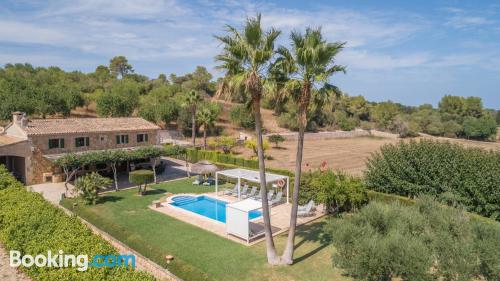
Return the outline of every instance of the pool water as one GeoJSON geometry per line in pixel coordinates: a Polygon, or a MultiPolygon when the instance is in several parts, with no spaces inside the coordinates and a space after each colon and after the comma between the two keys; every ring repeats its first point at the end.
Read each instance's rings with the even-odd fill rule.
{"type": "MultiPolygon", "coordinates": [[[[226,208],[227,202],[219,200],[205,196],[177,196],[172,199],[173,203],[169,203],[172,205],[186,210],[206,217],[220,222],[225,223],[226,221],[226,208]]],[[[260,211],[255,210],[249,213],[249,219],[253,219],[261,216],[262,215],[260,211]]]]}

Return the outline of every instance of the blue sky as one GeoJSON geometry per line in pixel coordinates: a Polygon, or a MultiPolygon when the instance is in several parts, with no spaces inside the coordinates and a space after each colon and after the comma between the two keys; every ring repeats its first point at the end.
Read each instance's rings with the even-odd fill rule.
{"type": "Polygon", "coordinates": [[[66,1],[62,0],[35,1],[23,0],[0,0],[0,64],[20,62],[28,62],[38,66],[56,65],[68,70],[93,71],[98,64],[108,64],[110,58],[116,55],[125,55],[138,73],[154,77],[161,73],[185,73],[194,70],[196,65],[204,65],[216,76],[222,75],[214,70],[214,55],[219,52],[219,47],[212,35],[222,33],[224,24],[240,26],[247,15],[263,12],[263,25],[276,27],[284,31],[279,44],[287,44],[289,31],[295,29],[303,30],[307,26],[322,26],[325,36],[332,41],[347,41],[347,47],[338,57],[338,63],[346,65],[348,69],[347,75],[338,74],[332,82],[351,95],[361,94],[374,101],[390,100],[413,105],[425,103],[436,104],[444,94],[481,96],[487,107],[500,109],[500,2],[490,1],[288,1],[263,2],[231,0],[227,1],[111,0],[107,1],[89,0],[66,1]]]}

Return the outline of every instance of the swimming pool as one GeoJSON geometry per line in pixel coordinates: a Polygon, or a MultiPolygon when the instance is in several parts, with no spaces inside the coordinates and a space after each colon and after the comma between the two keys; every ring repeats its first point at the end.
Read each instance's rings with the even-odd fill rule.
{"type": "MultiPolygon", "coordinates": [[[[171,198],[173,202],[169,203],[172,205],[186,210],[206,217],[220,222],[225,223],[226,221],[226,208],[227,202],[206,196],[196,196],[182,195],[171,198]]],[[[253,219],[261,216],[261,211],[251,211],[249,214],[249,219],[253,219]]]]}

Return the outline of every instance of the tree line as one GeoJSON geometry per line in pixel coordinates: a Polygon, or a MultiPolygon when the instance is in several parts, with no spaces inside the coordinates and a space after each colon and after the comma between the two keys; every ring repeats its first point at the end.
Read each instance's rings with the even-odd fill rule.
{"type": "MultiPolygon", "coordinates": [[[[231,109],[230,119],[235,125],[249,129],[255,127],[255,120],[248,105],[251,99],[244,89],[229,84],[227,79],[219,78],[216,82],[206,68],[199,66],[192,72],[181,76],[161,74],[151,79],[135,72],[133,67],[124,56],[116,56],[110,60],[109,65],[99,65],[92,73],[84,73],[79,71],[67,72],[57,67],[34,67],[29,64],[8,64],[0,69],[0,120],[10,120],[12,111],[23,111],[34,117],[67,116],[77,107],[83,107],[88,111],[89,106],[95,103],[97,114],[102,117],[115,117],[137,115],[163,126],[175,122],[180,130],[191,137],[199,134],[201,127],[206,127],[204,135],[216,132],[215,123],[221,111],[221,106],[207,101],[211,96],[230,96],[230,100],[240,104],[231,109]]],[[[483,140],[494,139],[496,128],[500,123],[500,110],[487,109],[483,105],[481,98],[446,95],[440,101],[437,107],[427,104],[419,106],[407,106],[390,101],[380,102],[369,102],[362,96],[352,96],[331,85],[322,89],[312,89],[311,102],[307,109],[306,131],[314,131],[320,128],[350,130],[357,128],[383,130],[399,134],[403,137],[413,136],[421,132],[436,136],[465,138],[483,140]]],[[[284,91],[296,91],[292,82],[283,80],[283,71],[276,65],[271,74],[275,82],[264,84],[261,106],[276,111],[279,126],[299,131],[299,125],[296,121],[299,109],[293,100],[293,95],[283,95],[284,91]]],[[[284,56],[279,65],[284,66],[286,61],[284,56]]]]}

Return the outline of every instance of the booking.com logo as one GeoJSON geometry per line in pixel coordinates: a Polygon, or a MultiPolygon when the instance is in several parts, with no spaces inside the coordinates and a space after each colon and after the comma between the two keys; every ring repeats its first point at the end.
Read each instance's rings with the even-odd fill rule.
{"type": "Polygon", "coordinates": [[[106,267],[110,268],[122,266],[127,267],[129,266],[133,269],[135,269],[135,255],[96,255],[92,258],[92,262],[89,263],[89,259],[88,255],[80,255],[64,254],[63,250],[58,250],[58,254],[54,254],[49,250],[46,255],[44,254],[39,254],[35,256],[29,255],[21,255],[21,251],[12,250],[9,252],[10,260],[10,267],[17,267],[21,266],[28,268],[33,266],[42,267],[52,267],[57,268],[76,267],[78,271],[85,271],[90,267],[101,268],[106,267]]]}

